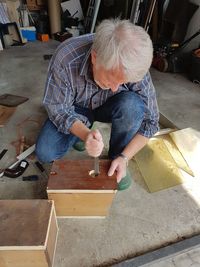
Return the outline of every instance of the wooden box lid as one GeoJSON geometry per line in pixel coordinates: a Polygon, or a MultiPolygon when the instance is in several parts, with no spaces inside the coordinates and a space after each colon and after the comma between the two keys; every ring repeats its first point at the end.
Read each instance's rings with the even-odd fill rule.
{"type": "Polygon", "coordinates": [[[48,182],[47,192],[58,190],[116,190],[117,186],[116,173],[112,176],[108,176],[107,174],[110,167],[111,161],[109,160],[99,160],[100,173],[97,177],[93,177],[88,173],[92,170],[94,170],[94,160],[69,160],[65,159],[63,160],[58,160],[54,162],[50,174],[48,182]]]}
{"type": "Polygon", "coordinates": [[[0,247],[7,246],[44,246],[45,244],[52,206],[53,205],[52,201],[46,200],[0,200],[0,247]]]}

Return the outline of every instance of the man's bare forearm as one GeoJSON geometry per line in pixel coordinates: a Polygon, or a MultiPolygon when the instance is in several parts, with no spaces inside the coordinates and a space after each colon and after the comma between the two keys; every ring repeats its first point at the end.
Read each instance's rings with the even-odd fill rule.
{"type": "Polygon", "coordinates": [[[143,136],[139,134],[136,134],[135,136],[125,148],[122,152],[128,159],[130,159],[139,151],[146,145],[149,139],[149,138],[143,136]]]}
{"type": "Polygon", "coordinates": [[[70,132],[81,139],[81,140],[85,142],[85,141],[87,137],[90,132],[90,129],[86,126],[80,121],[76,120],[78,121],[75,121],[70,129],[70,132]]]}

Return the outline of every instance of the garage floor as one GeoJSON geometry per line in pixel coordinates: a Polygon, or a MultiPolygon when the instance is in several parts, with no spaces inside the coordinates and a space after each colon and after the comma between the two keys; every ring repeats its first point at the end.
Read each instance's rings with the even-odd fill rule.
{"type": "MultiPolygon", "coordinates": [[[[185,184],[155,193],[150,195],[134,160],[130,164],[130,170],[133,176],[133,186],[126,191],[118,192],[111,209],[109,216],[105,219],[59,219],[59,234],[55,258],[55,267],[75,267],[108,266],[121,260],[132,257],[200,233],[200,180],[189,181],[185,184]]],[[[0,168],[4,168],[15,161],[16,150],[15,146],[19,137],[19,132],[25,136],[29,144],[34,144],[38,133],[43,122],[47,116],[41,102],[43,94],[46,75],[49,61],[43,59],[43,54],[52,54],[58,44],[55,40],[48,43],[34,42],[21,47],[13,47],[0,52],[0,94],[9,93],[29,97],[29,101],[19,106],[7,125],[0,129],[0,151],[8,149],[7,153],[0,163],[0,168]]],[[[153,69],[151,72],[157,92],[159,106],[161,112],[181,128],[192,127],[200,131],[200,122],[199,118],[200,110],[200,86],[192,83],[183,75],[161,73],[153,69]]],[[[40,177],[38,182],[24,182],[21,177],[14,179],[4,177],[0,178],[0,199],[17,199],[46,198],[45,190],[47,181],[46,175],[42,174],[34,167],[35,158],[31,156],[29,167],[24,175],[36,174],[40,177]]],[[[87,157],[83,152],[77,152],[72,150],[67,157],[79,159],[87,157]]],[[[108,143],[109,125],[103,124],[99,126],[103,132],[106,144],[108,143]]],[[[46,165],[46,170],[49,171],[50,165],[46,165]]]]}

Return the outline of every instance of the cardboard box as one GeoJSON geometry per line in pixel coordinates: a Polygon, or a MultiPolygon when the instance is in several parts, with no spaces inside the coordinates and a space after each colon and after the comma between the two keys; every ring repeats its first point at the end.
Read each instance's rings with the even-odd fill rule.
{"type": "Polygon", "coordinates": [[[53,265],[58,230],[53,201],[43,200],[0,200],[0,219],[1,217],[0,226],[0,267],[52,267],[53,265]]]}
{"type": "Polygon", "coordinates": [[[49,199],[54,200],[56,212],[56,215],[60,217],[105,217],[108,213],[117,190],[117,181],[115,175],[111,176],[106,176],[111,162],[110,160],[100,160],[100,173],[97,177],[93,177],[90,172],[94,166],[94,160],[59,160],[54,162],[52,168],[48,182],[47,193],[49,199]]]}

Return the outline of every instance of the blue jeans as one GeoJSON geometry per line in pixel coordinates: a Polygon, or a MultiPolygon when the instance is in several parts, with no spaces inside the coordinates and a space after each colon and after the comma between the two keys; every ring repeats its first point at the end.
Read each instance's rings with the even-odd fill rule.
{"type": "MultiPolygon", "coordinates": [[[[85,115],[89,120],[92,126],[93,122],[96,121],[108,123],[112,123],[111,130],[111,135],[109,145],[109,150],[108,155],[110,159],[114,159],[117,155],[121,153],[126,146],[128,144],[138,131],[140,127],[144,117],[144,104],[140,97],[136,93],[128,91],[130,92],[121,92],[108,99],[103,105],[94,110],[89,109],[80,107],[75,107],[75,111],[80,114],[85,115]]],[[[80,139],[72,134],[66,134],[59,132],[54,124],[48,119],[47,120],[41,130],[36,143],[36,154],[38,158],[41,162],[50,162],[60,158],[80,139]]]]}

